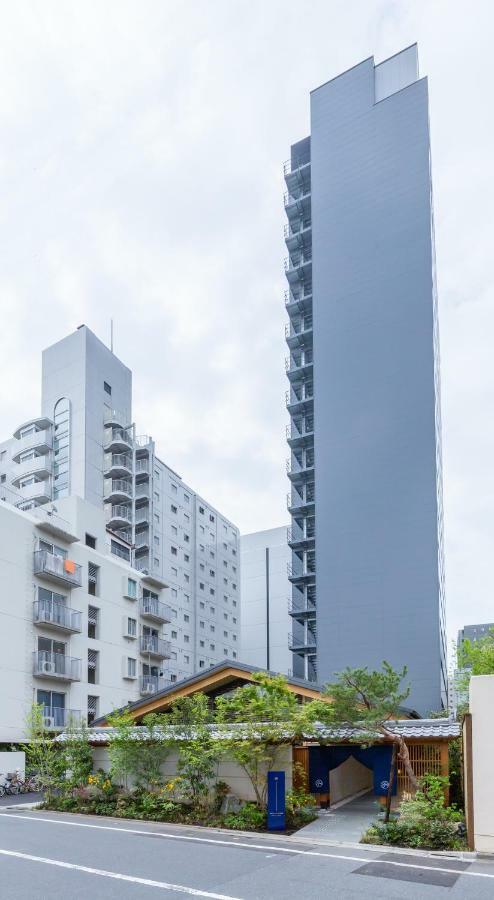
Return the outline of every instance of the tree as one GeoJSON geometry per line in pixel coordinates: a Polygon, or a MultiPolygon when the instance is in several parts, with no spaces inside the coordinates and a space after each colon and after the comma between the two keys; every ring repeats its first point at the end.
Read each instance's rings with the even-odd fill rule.
{"type": "Polygon", "coordinates": [[[213,739],[210,727],[212,718],[208,700],[205,694],[200,692],[188,697],[178,698],[172,705],[169,716],[170,723],[174,726],[175,740],[179,755],[177,769],[181,784],[182,792],[187,800],[195,806],[204,806],[209,798],[210,784],[214,776],[218,757],[221,751],[221,745],[213,739]]]}
{"type": "Polygon", "coordinates": [[[93,769],[93,758],[92,749],[89,743],[89,731],[87,727],[69,717],[64,734],[64,740],[61,746],[61,752],[65,774],[65,787],[72,788],[86,784],[87,780],[93,769]]]}
{"type": "Polygon", "coordinates": [[[126,787],[134,785],[140,788],[149,788],[157,785],[162,781],[161,766],[171,751],[172,741],[166,733],[163,716],[152,714],[145,716],[141,728],[136,733],[136,724],[133,718],[127,711],[112,713],[108,718],[109,724],[115,729],[108,746],[108,752],[110,760],[110,772],[113,779],[126,787]]]}
{"type": "MultiPolygon", "coordinates": [[[[361,744],[372,743],[378,735],[391,742],[396,750],[392,755],[392,759],[389,782],[391,786],[395,776],[395,758],[398,757],[406,772],[413,788],[417,790],[418,782],[412,767],[406,742],[401,735],[390,729],[388,722],[398,716],[400,708],[409,695],[409,688],[401,689],[401,683],[407,672],[406,666],[400,671],[396,671],[384,660],[381,671],[369,671],[367,667],[361,668],[347,668],[337,676],[338,681],[325,685],[323,693],[332,702],[314,701],[306,707],[306,715],[310,721],[337,728],[349,728],[352,732],[351,740],[361,744]]],[[[387,806],[388,817],[391,794],[390,787],[387,806]]],[[[321,740],[328,740],[322,731],[321,740]]]]}
{"type": "Polygon", "coordinates": [[[29,770],[36,775],[39,786],[44,793],[47,801],[51,799],[55,791],[62,785],[65,774],[65,762],[61,745],[56,743],[53,739],[53,734],[45,727],[43,705],[33,704],[26,720],[27,743],[25,749],[29,770]]]}
{"type": "Polygon", "coordinates": [[[238,688],[230,695],[219,697],[216,702],[216,718],[222,730],[223,745],[226,751],[245,772],[251,783],[258,805],[264,809],[267,798],[267,772],[274,768],[283,746],[291,745],[301,723],[300,709],[296,696],[289,690],[286,679],[282,675],[272,676],[261,671],[253,676],[253,683],[238,688]]]}
{"type": "Polygon", "coordinates": [[[457,650],[458,664],[459,668],[468,670],[467,676],[478,675],[494,674],[494,628],[491,628],[487,634],[475,641],[471,641],[467,639],[463,640],[457,650]]]}

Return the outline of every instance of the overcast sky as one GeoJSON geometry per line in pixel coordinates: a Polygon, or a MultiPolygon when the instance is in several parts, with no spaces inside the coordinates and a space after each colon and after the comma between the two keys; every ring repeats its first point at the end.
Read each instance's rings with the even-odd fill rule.
{"type": "Polygon", "coordinates": [[[134,415],[140,431],[153,434],[160,456],[246,532],[286,523],[284,325],[282,167],[291,143],[309,133],[309,90],[372,54],[379,61],[418,40],[421,75],[429,75],[442,360],[448,623],[451,636],[462,623],[494,621],[492,562],[493,557],[494,377],[492,354],[494,316],[492,278],[494,200],[493,3],[476,0],[296,0],[138,0],[52,0],[8,2],[0,2],[1,237],[0,284],[2,384],[0,403],[4,436],[39,409],[41,350],[84,322],[108,343],[113,316],[116,352],[134,371],[134,415]]]}

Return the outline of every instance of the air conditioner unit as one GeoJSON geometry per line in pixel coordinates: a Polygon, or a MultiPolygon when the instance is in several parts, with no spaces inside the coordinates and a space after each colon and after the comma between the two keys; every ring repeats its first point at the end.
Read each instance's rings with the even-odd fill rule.
{"type": "Polygon", "coordinates": [[[54,674],[55,672],[55,666],[54,662],[45,660],[41,662],[41,671],[45,674],[54,674]]]}
{"type": "Polygon", "coordinates": [[[55,718],[50,716],[44,716],[43,719],[43,724],[45,728],[50,729],[55,727],[55,718]]]}
{"type": "Polygon", "coordinates": [[[155,691],[154,687],[152,683],[147,683],[142,686],[142,691],[140,692],[144,695],[150,695],[155,693],[155,691]]]}

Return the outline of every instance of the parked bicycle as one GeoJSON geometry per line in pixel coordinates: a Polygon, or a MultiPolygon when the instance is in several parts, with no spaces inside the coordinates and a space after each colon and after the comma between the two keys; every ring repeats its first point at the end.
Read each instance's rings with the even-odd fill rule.
{"type": "Polygon", "coordinates": [[[9,795],[14,795],[20,793],[22,789],[23,780],[18,769],[16,772],[4,774],[0,774],[0,796],[9,795]]]}

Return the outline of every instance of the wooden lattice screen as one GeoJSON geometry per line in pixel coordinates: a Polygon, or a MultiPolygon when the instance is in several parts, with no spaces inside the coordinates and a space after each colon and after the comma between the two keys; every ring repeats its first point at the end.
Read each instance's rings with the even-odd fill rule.
{"type": "MultiPolygon", "coordinates": [[[[444,749],[440,743],[417,744],[407,744],[412,768],[417,777],[427,774],[437,774],[435,775],[448,774],[444,770],[444,749]]],[[[398,795],[402,797],[413,793],[409,779],[401,765],[398,765],[398,795]]],[[[447,753],[447,743],[446,746],[446,755],[447,753]]]]}

